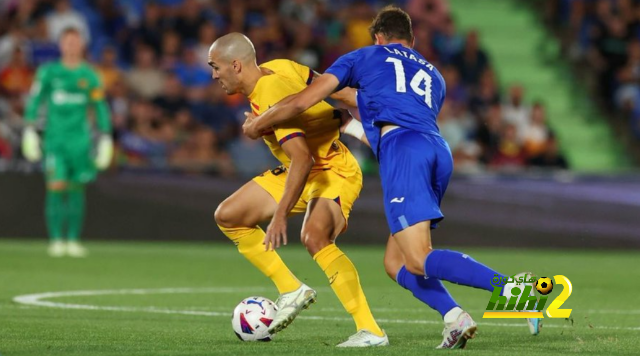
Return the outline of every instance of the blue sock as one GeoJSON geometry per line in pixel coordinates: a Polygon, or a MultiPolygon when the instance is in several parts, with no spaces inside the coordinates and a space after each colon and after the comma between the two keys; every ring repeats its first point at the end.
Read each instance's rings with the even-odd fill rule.
{"type": "Polygon", "coordinates": [[[482,289],[489,291],[493,291],[494,287],[491,282],[497,274],[500,278],[507,277],[478,262],[469,256],[456,251],[444,250],[432,250],[427,257],[424,265],[425,275],[430,277],[448,281],[454,283],[482,289]]]}
{"type": "Polygon", "coordinates": [[[443,317],[449,311],[458,305],[454,300],[442,283],[441,281],[435,278],[426,278],[423,276],[417,276],[412,274],[407,271],[405,266],[403,266],[398,273],[396,277],[397,283],[404,288],[411,291],[416,298],[426,304],[433,309],[437,310],[443,317]]]}

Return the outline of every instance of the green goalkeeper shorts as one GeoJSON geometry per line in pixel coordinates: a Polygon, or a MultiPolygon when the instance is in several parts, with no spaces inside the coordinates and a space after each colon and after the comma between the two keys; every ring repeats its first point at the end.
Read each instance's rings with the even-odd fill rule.
{"type": "Polygon", "coordinates": [[[45,152],[45,174],[47,182],[55,182],[60,181],[85,184],[94,180],[97,174],[97,170],[90,153],[90,149],[64,150],[52,150],[45,152]]]}

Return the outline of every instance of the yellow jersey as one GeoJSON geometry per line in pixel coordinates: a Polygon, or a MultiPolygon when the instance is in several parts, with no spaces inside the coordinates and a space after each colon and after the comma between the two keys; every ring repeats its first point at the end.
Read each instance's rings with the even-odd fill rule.
{"type": "MultiPolygon", "coordinates": [[[[349,177],[361,171],[355,158],[344,144],[338,140],[340,135],[339,129],[341,121],[334,111],[334,107],[323,101],[308,109],[290,121],[274,126],[272,132],[264,133],[263,138],[274,156],[286,167],[290,166],[291,160],[280,146],[291,138],[304,137],[315,160],[312,170],[331,170],[345,177],[349,177]]],[[[270,70],[273,74],[262,76],[258,81],[253,91],[248,97],[254,114],[259,115],[286,97],[301,91],[310,83],[313,77],[313,72],[307,67],[289,60],[278,59],[260,65],[260,67],[270,70]]]]}

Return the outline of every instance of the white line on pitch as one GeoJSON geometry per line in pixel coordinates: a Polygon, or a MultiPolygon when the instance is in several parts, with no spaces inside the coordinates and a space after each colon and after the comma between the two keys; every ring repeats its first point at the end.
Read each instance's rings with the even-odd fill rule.
{"type": "MultiPolygon", "coordinates": [[[[265,290],[265,288],[255,287],[238,288],[229,287],[211,288],[175,288],[141,289],[96,290],[52,292],[17,296],[12,300],[20,304],[55,308],[89,310],[117,311],[124,312],[142,312],[168,314],[188,315],[222,317],[229,317],[231,312],[202,311],[194,310],[177,310],[154,307],[138,307],[104,306],[81,304],[61,303],[42,300],[51,298],[81,296],[118,295],[174,294],[211,293],[220,293],[253,292],[265,290]]],[[[420,324],[435,324],[439,325],[443,322],[436,320],[383,319],[376,319],[381,323],[420,324]]],[[[351,318],[341,317],[311,316],[300,316],[301,319],[314,320],[351,321],[351,318]]],[[[481,322],[481,325],[503,327],[525,327],[525,324],[485,322],[481,322]]],[[[639,327],[592,326],[598,329],[639,331],[639,327]]],[[[545,324],[544,328],[565,328],[565,325],[545,324]]]]}

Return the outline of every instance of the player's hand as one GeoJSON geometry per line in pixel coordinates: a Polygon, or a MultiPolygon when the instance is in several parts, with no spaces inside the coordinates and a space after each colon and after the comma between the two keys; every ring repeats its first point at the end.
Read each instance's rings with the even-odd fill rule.
{"type": "Polygon", "coordinates": [[[100,138],[97,147],[97,154],[95,160],[95,165],[99,170],[103,170],[107,168],[110,164],[112,160],[113,154],[113,142],[111,136],[107,134],[103,134],[100,138]]]}
{"type": "Polygon", "coordinates": [[[272,219],[267,229],[264,241],[265,246],[265,250],[279,248],[281,244],[286,245],[288,241],[287,240],[287,223],[286,216],[281,217],[279,214],[275,214],[272,219]]]}
{"type": "Polygon", "coordinates": [[[24,130],[22,138],[22,150],[23,154],[28,161],[32,162],[36,162],[41,159],[41,155],[40,139],[34,127],[32,126],[27,126],[24,130]]]}
{"type": "Polygon", "coordinates": [[[257,130],[256,129],[255,124],[254,126],[256,116],[253,113],[249,112],[244,112],[246,119],[242,127],[244,135],[252,139],[257,139],[261,137],[261,132],[257,130]]]}
{"type": "Polygon", "coordinates": [[[340,133],[345,133],[346,128],[352,120],[356,120],[347,109],[337,109],[341,114],[340,118],[341,122],[340,129],[340,133]]]}
{"type": "Polygon", "coordinates": [[[364,128],[362,124],[359,120],[352,116],[348,110],[344,109],[340,109],[341,113],[341,121],[340,132],[347,135],[351,136],[369,145],[365,135],[364,128]]]}

